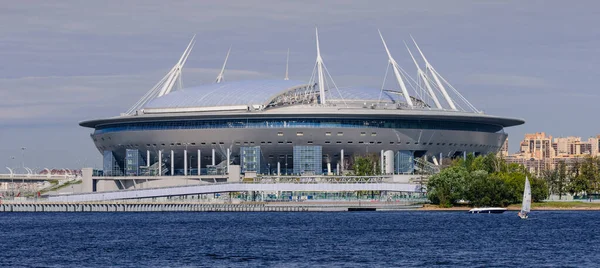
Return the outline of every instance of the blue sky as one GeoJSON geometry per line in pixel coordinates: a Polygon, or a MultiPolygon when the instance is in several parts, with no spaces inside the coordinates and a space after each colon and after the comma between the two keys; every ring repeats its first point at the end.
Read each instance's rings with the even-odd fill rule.
{"type": "Polygon", "coordinates": [[[511,151],[517,150],[517,144],[526,132],[545,131],[555,136],[577,135],[586,138],[600,133],[596,122],[600,97],[598,86],[600,55],[600,3],[593,1],[228,1],[143,1],[18,1],[4,2],[0,11],[0,88],[0,166],[17,166],[23,160],[21,147],[25,147],[25,164],[30,167],[63,167],[100,166],[100,156],[89,137],[90,130],[77,126],[81,120],[117,115],[125,111],[163,76],[177,60],[193,34],[197,34],[197,43],[183,72],[184,84],[189,86],[211,82],[216,76],[228,47],[233,46],[226,76],[226,80],[282,78],[285,70],[285,52],[290,48],[290,78],[300,80],[309,80],[314,62],[314,26],[319,27],[323,57],[337,85],[381,87],[387,60],[377,33],[380,28],[398,63],[407,70],[415,70],[401,42],[410,40],[409,33],[415,37],[433,65],[474,105],[489,114],[523,118],[527,121],[525,125],[508,129],[511,151]]]}

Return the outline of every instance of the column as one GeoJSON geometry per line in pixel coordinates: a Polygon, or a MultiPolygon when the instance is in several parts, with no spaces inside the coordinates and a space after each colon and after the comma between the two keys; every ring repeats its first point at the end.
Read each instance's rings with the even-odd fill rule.
{"type": "Polygon", "coordinates": [[[280,167],[280,163],[278,160],[277,165],[277,176],[280,176],[281,174],[280,167]]]}
{"type": "Polygon", "coordinates": [[[227,170],[227,174],[229,174],[230,170],[230,150],[231,149],[227,148],[227,166],[226,164],[227,170]]]}
{"type": "Polygon", "coordinates": [[[384,174],[385,173],[384,164],[384,150],[381,150],[380,155],[380,166],[381,174],[384,174]]]}
{"type": "Polygon", "coordinates": [[[441,152],[439,155],[439,165],[441,166],[442,165],[442,161],[443,155],[441,152]]]}
{"type": "Polygon", "coordinates": [[[170,161],[171,165],[171,176],[174,176],[174,152],[175,151],[171,150],[171,163],[170,161]]]}
{"type": "Polygon", "coordinates": [[[340,167],[338,168],[340,175],[342,174],[344,167],[344,151],[345,150],[341,149],[340,156],[340,161],[339,165],[340,167]]]}
{"type": "Polygon", "coordinates": [[[201,153],[200,149],[198,149],[197,154],[197,166],[198,174],[200,177],[201,173],[201,153]]]}
{"type": "Polygon", "coordinates": [[[340,173],[340,164],[338,161],[336,171],[336,175],[338,175],[339,177],[340,173]]]}
{"type": "Polygon", "coordinates": [[[162,150],[159,150],[158,153],[158,176],[162,176],[162,150]]]}
{"type": "Polygon", "coordinates": [[[330,175],[331,173],[331,163],[329,162],[327,162],[327,175],[330,175]]]}
{"type": "Polygon", "coordinates": [[[466,162],[467,155],[467,153],[465,150],[463,153],[463,158],[466,162]]]}
{"type": "Polygon", "coordinates": [[[187,176],[188,174],[188,164],[187,153],[187,149],[185,149],[184,152],[184,176],[187,176]]]}
{"type": "Polygon", "coordinates": [[[215,164],[215,160],[216,162],[215,157],[215,150],[213,147],[212,152],[212,164],[214,167],[215,164]]]}
{"type": "Polygon", "coordinates": [[[151,166],[150,159],[150,152],[151,151],[147,150],[147,158],[146,156],[147,167],[150,167],[151,166]]]}

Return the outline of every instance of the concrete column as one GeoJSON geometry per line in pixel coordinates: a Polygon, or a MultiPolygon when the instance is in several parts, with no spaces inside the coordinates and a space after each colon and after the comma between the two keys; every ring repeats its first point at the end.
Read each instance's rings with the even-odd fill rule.
{"type": "Polygon", "coordinates": [[[215,164],[215,160],[216,162],[215,157],[215,150],[213,147],[212,152],[212,164],[214,167],[215,164]]]}
{"type": "Polygon", "coordinates": [[[227,173],[231,172],[230,171],[230,150],[231,149],[227,148],[227,166],[226,164],[227,169],[227,173]]]}
{"type": "Polygon", "coordinates": [[[338,162],[337,164],[336,175],[338,175],[339,177],[340,173],[340,163],[338,162]]]}
{"type": "Polygon", "coordinates": [[[281,174],[281,169],[280,171],[281,168],[279,160],[277,163],[277,176],[280,176],[281,174]]]}
{"type": "Polygon", "coordinates": [[[198,156],[197,163],[198,175],[201,175],[201,153],[200,148],[197,152],[197,158],[198,156]]]}
{"type": "Polygon", "coordinates": [[[147,167],[150,167],[151,166],[150,159],[150,152],[151,151],[147,150],[147,154],[146,161],[147,159],[146,163],[147,161],[147,167]]]}
{"type": "Polygon", "coordinates": [[[331,163],[329,162],[327,162],[327,173],[328,175],[331,174],[331,163]]]}
{"type": "Polygon", "coordinates": [[[93,172],[93,168],[83,168],[82,171],[82,184],[81,188],[82,192],[86,193],[87,192],[93,192],[93,177],[92,179],[93,172]]]}
{"type": "Polygon", "coordinates": [[[159,150],[158,153],[158,176],[162,176],[162,150],[159,150]]]}
{"type": "Polygon", "coordinates": [[[381,174],[385,174],[384,163],[384,150],[381,150],[380,155],[380,166],[381,174]]]}
{"type": "Polygon", "coordinates": [[[188,174],[188,162],[187,153],[187,149],[185,149],[184,152],[184,176],[187,176],[188,174]]]}
{"type": "Polygon", "coordinates": [[[443,155],[441,152],[439,155],[439,161],[440,167],[442,165],[442,161],[443,155]]]}
{"type": "Polygon", "coordinates": [[[467,153],[465,150],[463,153],[463,158],[466,162],[467,155],[467,153]]]}
{"type": "Polygon", "coordinates": [[[174,176],[174,152],[175,151],[171,150],[171,156],[170,160],[171,166],[171,176],[174,176]]]}
{"type": "Polygon", "coordinates": [[[341,149],[340,156],[340,161],[339,165],[340,167],[338,169],[340,174],[342,174],[344,167],[344,151],[345,150],[341,149]]]}

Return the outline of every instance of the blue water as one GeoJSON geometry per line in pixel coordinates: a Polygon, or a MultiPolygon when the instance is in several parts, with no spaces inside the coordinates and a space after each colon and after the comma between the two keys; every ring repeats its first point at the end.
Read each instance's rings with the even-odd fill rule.
{"type": "Polygon", "coordinates": [[[306,266],[337,267],[447,266],[506,267],[547,266],[598,267],[600,263],[600,212],[533,212],[529,220],[519,220],[515,211],[496,215],[485,214],[473,215],[462,212],[414,212],[279,213],[0,213],[0,266],[103,267],[112,266],[116,267],[251,266],[302,267],[306,266]]]}

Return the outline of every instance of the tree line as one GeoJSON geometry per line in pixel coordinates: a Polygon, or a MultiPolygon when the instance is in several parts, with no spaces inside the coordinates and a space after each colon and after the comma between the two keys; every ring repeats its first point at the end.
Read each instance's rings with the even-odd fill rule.
{"type": "Polygon", "coordinates": [[[525,180],[527,176],[531,184],[533,202],[537,202],[547,198],[548,194],[548,185],[546,181],[533,175],[521,164],[509,163],[493,154],[476,157],[470,154],[464,159],[455,159],[450,166],[442,170],[437,174],[430,176],[427,185],[427,194],[430,201],[443,207],[450,207],[459,203],[467,203],[473,206],[505,206],[522,202],[525,180]]]}
{"type": "Polygon", "coordinates": [[[561,198],[568,193],[576,197],[588,197],[592,195],[597,195],[600,191],[600,158],[591,156],[587,156],[581,159],[575,159],[575,161],[567,165],[564,161],[560,161],[554,170],[547,170],[543,172],[543,176],[549,186],[550,193],[558,195],[560,200],[561,198]]]}

